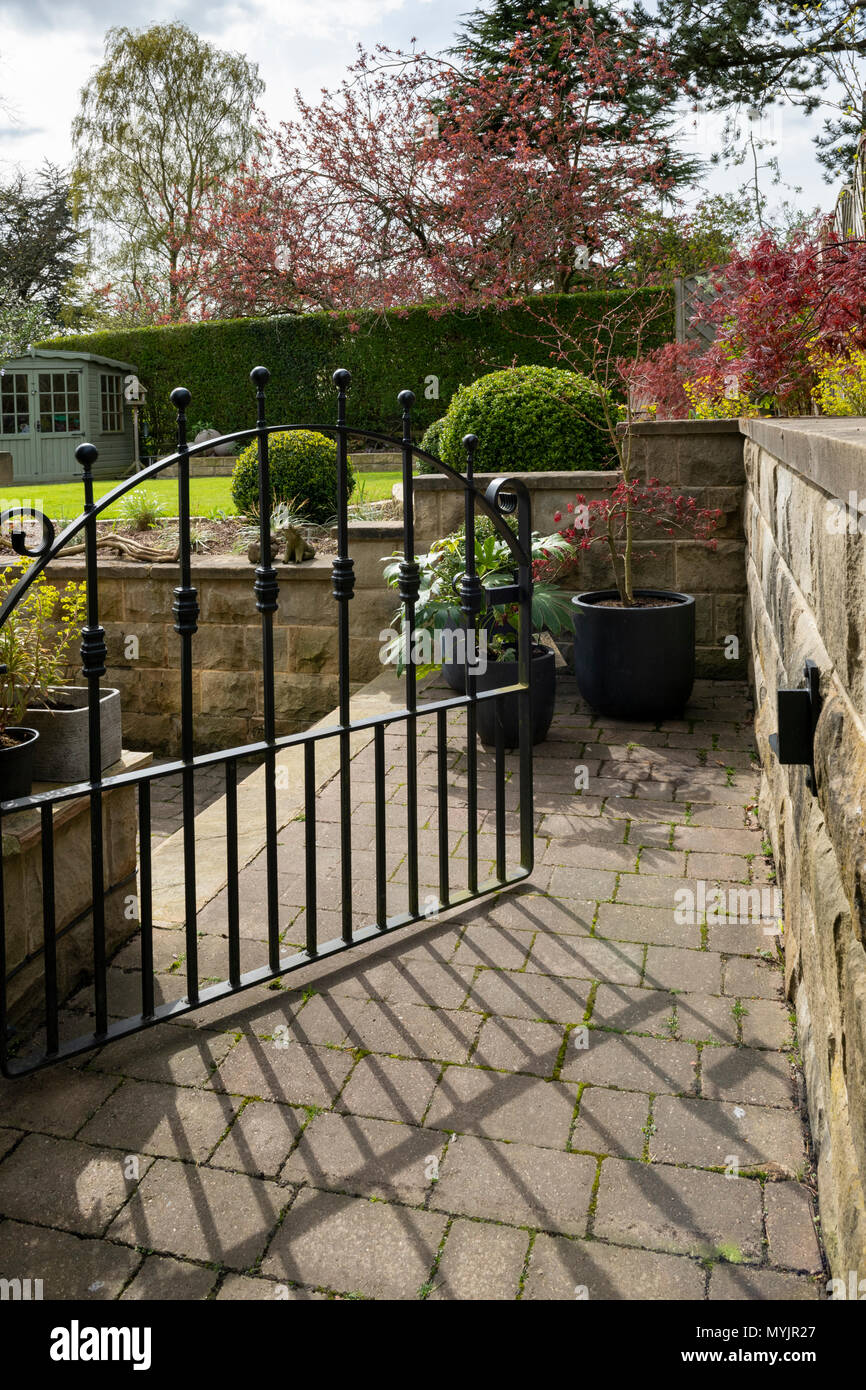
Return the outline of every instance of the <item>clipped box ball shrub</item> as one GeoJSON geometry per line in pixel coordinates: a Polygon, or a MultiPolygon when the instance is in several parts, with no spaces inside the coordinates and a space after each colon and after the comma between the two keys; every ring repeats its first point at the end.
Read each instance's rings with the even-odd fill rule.
{"type": "MultiPolygon", "coordinates": [[[[441,458],[441,437],[446,417],[441,417],[428,427],[421,439],[419,447],[426,452],[437,458],[441,458]]],[[[419,473],[433,473],[437,471],[433,465],[424,460],[418,460],[417,467],[419,473]]]]}
{"type": "Polygon", "coordinates": [[[475,461],[476,471],[485,473],[596,470],[616,467],[615,455],[604,425],[602,401],[598,388],[585,376],[557,368],[529,365],[492,372],[459,389],[452,399],[443,422],[438,451],[442,460],[456,470],[465,471],[466,457],[462,440],[467,433],[477,435],[479,443],[475,461]]]}
{"type": "MultiPolygon", "coordinates": [[[[272,502],[294,503],[295,509],[315,523],[322,524],[332,519],[337,511],[337,447],[333,440],[314,431],[301,430],[292,432],[279,432],[270,436],[269,453],[272,502]]],[[[259,497],[257,444],[253,442],[240,453],[232,473],[231,494],[238,511],[248,515],[258,509],[259,497]]],[[[354,487],[354,473],[350,462],[348,468],[348,489],[350,495],[354,487]]]]}

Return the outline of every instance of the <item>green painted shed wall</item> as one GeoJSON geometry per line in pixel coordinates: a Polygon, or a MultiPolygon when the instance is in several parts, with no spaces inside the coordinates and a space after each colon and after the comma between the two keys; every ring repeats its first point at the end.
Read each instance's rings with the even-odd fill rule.
{"type": "Polygon", "coordinates": [[[9,384],[14,373],[19,390],[25,373],[28,382],[29,420],[26,432],[17,428],[23,421],[17,418],[11,431],[9,414],[0,414],[0,451],[12,454],[15,485],[21,482],[53,483],[67,481],[79,475],[81,470],[74,457],[77,446],[85,440],[97,446],[99,456],[93,470],[95,478],[120,479],[133,462],[134,446],[132,409],[122,398],[123,377],[137,370],[130,364],[89,354],[46,350],[37,350],[2,362],[3,382],[9,384]],[[79,383],[80,430],[46,434],[35,428],[40,415],[39,373],[75,374],[79,383]],[[102,428],[101,381],[103,375],[120,378],[121,388],[122,432],[104,432],[102,428]]]}

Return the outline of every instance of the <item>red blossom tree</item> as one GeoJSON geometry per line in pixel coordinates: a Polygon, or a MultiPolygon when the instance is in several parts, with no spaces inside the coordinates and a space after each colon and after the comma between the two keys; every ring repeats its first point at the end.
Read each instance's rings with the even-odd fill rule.
{"type": "Polygon", "coordinates": [[[270,313],[286,309],[378,307],[429,300],[465,307],[505,301],[531,292],[571,290],[586,280],[588,270],[613,264],[621,256],[638,212],[669,193],[665,145],[648,120],[627,110],[625,94],[638,72],[678,85],[662,48],[649,41],[630,55],[613,36],[596,30],[586,13],[577,10],[556,21],[541,19],[529,32],[519,35],[501,66],[491,73],[464,74],[438,57],[379,49],[361,54],[337,92],[324,92],[316,105],[297,98],[298,118],[265,131],[259,156],[214,198],[201,227],[202,256],[196,272],[203,313],[270,313]],[[622,131],[622,139],[610,139],[612,126],[622,131]]]}

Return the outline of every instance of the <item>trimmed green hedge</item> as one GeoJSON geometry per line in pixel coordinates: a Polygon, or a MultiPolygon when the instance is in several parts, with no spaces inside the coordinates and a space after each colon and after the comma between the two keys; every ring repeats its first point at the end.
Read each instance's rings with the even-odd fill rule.
{"type": "MultiPolygon", "coordinates": [[[[401,432],[397,394],[406,387],[416,392],[415,437],[444,413],[457,387],[512,364],[551,365],[551,351],[533,336],[542,331],[536,315],[552,314],[579,341],[591,343],[598,320],[630,295],[630,314],[635,320],[661,299],[664,310],[656,319],[656,333],[644,337],[645,352],[673,337],[673,301],[669,290],[647,289],[637,292],[589,292],[566,296],[538,296],[505,310],[485,309],[473,313],[447,312],[424,306],[378,314],[317,313],[261,319],[219,320],[165,327],[115,330],[52,339],[48,347],[98,354],[134,364],[148,390],[146,422],[160,453],[173,447],[173,412],[167,396],[179,384],[192,391],[189,419],[213,419],[224,433],[255,424],[255,392],[248,375],[253,366],[266,365],[272,374],[267,394],[267,418],[274,423],[328,423],[336,418],[336,396],[330,378],[335,367],[347,367],[353,375],[348,411],[350,423],[398,437],[401,432]]],[[[629,333],[626,325],[617,351],[630,351],[629,333]]]]}

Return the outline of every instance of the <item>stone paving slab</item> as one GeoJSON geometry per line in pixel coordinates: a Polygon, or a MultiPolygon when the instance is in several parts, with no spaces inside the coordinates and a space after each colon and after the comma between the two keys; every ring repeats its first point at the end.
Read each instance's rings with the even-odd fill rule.
{"type": "MultiPolygon", "coordinates": [[[[683,720],[643,727],[594,717],[563,676],[550,741],[536,751],[535,811],[537,868],[526,883],[132,1037],[47,1072],[0,1085],[0,1277],[43,1277],[48,1297],[151,1299],[799,1299],[821,1296],[827,1278],[814,1220],[814,1176],[776,939],[758,922],[707,921],[699,892],[767,888],[773,882],[749,808],[755,793],[748,694],[721,683],[700,682],[683,720]],[[590,768],[589,787],[575,792],[571,764],[590,768]]],[[[227,958],[225,881],[216,855],[222,811],[217,777],[200,790],[207,866],[200,919],[200,970],[220,972],[227,958]]],[[[354,922],[369,921],[375,825],[371,741],[353,739],[354,922]]],[[[339,935],[340,794],[329,767],[316,802],[321,934],[339,935]]],[[[308,827],[281,801],[279,907],[286,951],[305,939],[302,857],[308,827]]],[[[387,733],[389,911],[405,902],[405,739],[398,724],[387,733]]],[[[263,964],[266,879],[253,821],[245,829],[240,887],[243,961],[263,964]]],[[[449,878],[460,887],[467,871],[466,768],[460,712],[449,715],[449,878]]],[[[422,888],[438,885],[435,721],[418,726],[422,888]]],[[[157,934],[157,993],[168,999],[184,995],[183,933],[176,925],[157,934]]],[[[140,954],[132,941],[111,964],[111,1012],[140,1008],[140,954]]],[[[479,857],[487,866],[494,849],[492,758],[479,753],[479,857]]],[[[505,802],[509,863],[518,852],[517,783],[509,754],[505,802]]],[[[92,1000],[84,988],[60,1019],[63,1034],[86,1027],[92,1000]]],[[[244,782],[244,806],[257,806],[262,774],[256,769],[244,782]]],[[[181,921],[169,875],[162,888],[168,924],[181,921]]],[[[166,827],[178,809],[167,787],[159,799],[166,827]]],[[[180,862],[170,835],[159,851],[169,867],[180,862]]]]}
{"type": "Polygon", "coordinates": [[[314,1286],[325,1286],[376,1298],[397,1299],[418,1298],[429,1279],[446,1225],[445,1216],[382,1202],[374,1202],[308,1189],[301,1192],[285,1217],[262,1264],[263,1272],[314,1286]]]}
{"type": "Polygon", "coordinates": [[[42,1225],[26,1224],[7,1219],[0,1226],[0,1268],[3,1278],[27,1280],[42,1279],[42,1297],[46,1300],[111,1300],[117,1298],[141,1265],[141,1256],[132,1249],[96,1239],[83,1239],[72,1233],[42,1225]]]}
{"type": "Polygon", "coordinates": [[[536,1147],[530,1144],[487,1141],[471,1137],[459,1137],[449,1145],[431,1203],[435,1209],[515,1226],[584,1235],[598,1167],[595,1159],[586,1155],[536,1147]]]}
{"type": "Polygon", "coordinates": [[[705,1296],[706,1274],[697,1261],[609,1245],[597,1240],[570,1240],[539,1234],[533,1246],[523,1297],[531,1300],[602,1299],[644,1300],[701,1299],[705,1296]]]}
{"type": "Polygon", "coordinates": [[[600,1238],[645,1249],[690,1254],[704,1258],[758,1263],[762,1254],[762,1208],[760,1183],[743,1179],[729,1180],[722,1174],[692,1169],[633,1163],[609,1157],[602,1165],[593,1233],[600,1238]]]}
{"type": "Polygon", "coordinates": [[[145,1301],[196,1301],[205,1299],[215,1286],[218,1277],[216,1270],[176,1259],[158,1255],[149,1255],[144,1260],[137,1274],[121,1295],[122,1300],[145,1301]]]}
{"type": "Polygon", "coordinates": [[[245,1175],[159,1159],[150,1169],[127,1204],[108,1229],[111,1238],[119,1243],[220,1264],[239,1271],[248,1268],[262,1253],[291,1194],[270,1181],[256,1180],[245,1175]]]}

